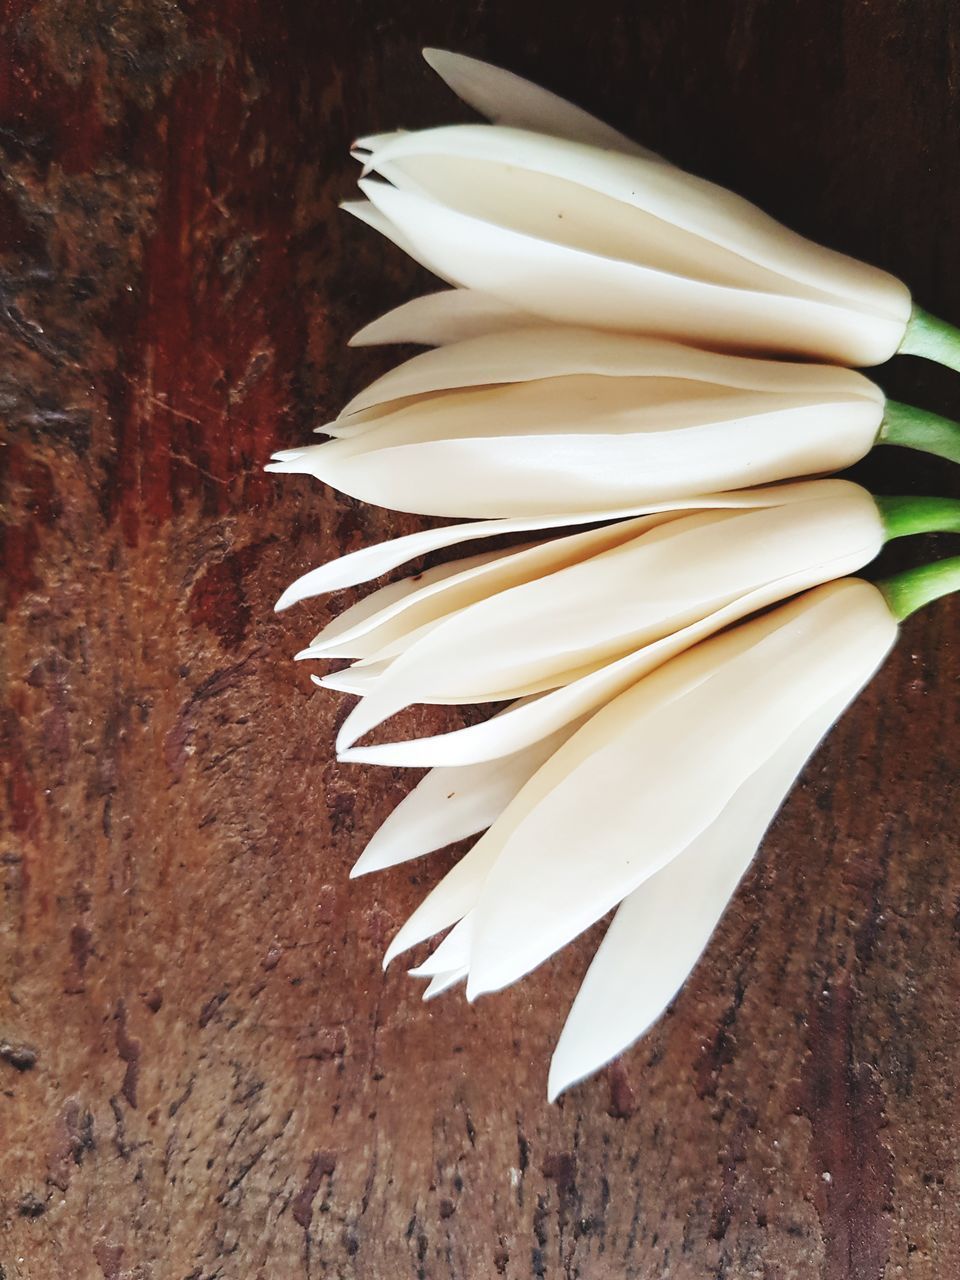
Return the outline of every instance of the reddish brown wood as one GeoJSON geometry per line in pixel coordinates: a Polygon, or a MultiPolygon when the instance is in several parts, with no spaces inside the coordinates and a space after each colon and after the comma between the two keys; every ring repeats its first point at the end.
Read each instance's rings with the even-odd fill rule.
{"type": "MultiPolygon", "coordinates": [[[[593,936],[511,991],[468,1007],[457,993],[425,1008],[401,970],[379,973],[384,942],[451,855],[351,884],[347,868],[409,782],[404,774],[331,765],[337,698],[314,693],[290,656],[341,601],[274,617],[270,605],[289,579],[332,554],[417,525],[300,481],[262,475],[268,452],[300,439],[393,354],[346,352],[351,329],[425,283],[401,256],[335,211],[354,180],[346,146],[357,131],[452,117],[455,109],[417,60],[425,41],[485,54],[567,93],[686,164],[742,190],[805,231],[897,271],[931,310],[960,320],[959,11],[949,1],[819,0],[793,7],[748,0],[596,0],[591,4],[208,0],[5,0],[0,76],[0,404],[6,429],[4,546],[8,596],[0,1032],[0,1274],[7,1280],[236,1280],[473,1278],[860,1280],[954,1276],[960,1269],[957,1125],[960,863],[956,855],[958,608],[942,605],[908,625],[896,656],[810,766],[698,971],[661,1025],[622,1061],[551,1108],[544,1100],[548,1056],[593,936]]],[[[904,359],[882,375],[897,394],[960,415],[960,378],[904,359]]],[[[889,454],[863,472],[885,490],[957,490],[948,468],[889,454]]]]}

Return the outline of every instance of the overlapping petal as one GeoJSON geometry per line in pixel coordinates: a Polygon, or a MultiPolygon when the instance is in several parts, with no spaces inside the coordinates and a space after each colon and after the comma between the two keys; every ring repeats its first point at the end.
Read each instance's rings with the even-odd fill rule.
{"type": "Polygon", "coordinates": [[[646,517],[562,538],[444,578],[438,587],[464,581],[478,596],[441,617],[444,591],[433,590],[431,625],[395,637],[391,647],[373,652],[357,666],[389,658],[340,729],[337,748],[348,759],[406,764],[461,765],[512,753],[595,708],[668,658],[724,626],[794,592],[857,569],[874,558],[885,540],[882,520],[873,498],[857,485],[835,480],[771,488],[746,508],[713,506],[646,517]],[[406,706],[417,703],[481,703],[526,698],[498,718],[437,738],[355,748],[358,739],[406,706]],[[483,579],[502,588],[483,593],[483,579]]]}
{"type": "Polygon", "coordinates": [[[497,124],[452,126],[369,137],[356,145],[366,171],[380,176],[360,184],[374,213],[352,207],[440,277],[502,304],[511,313],[535,313],[556,322],[670,336],[707,346],[801,355],[849,364],[877,364],[893,355],[903,340],[912,309],[908,289],[887,273],[815,244],[780,225],[744,199],[661,160],[573,107],[501,70],[433,50],[428,57],[452,87],[497,124]]]}
{"type": "Polygon", "coordinates": [[[638,683],[585,723],[531,777],[472,850],[441,880],[395,937],[384,961],[453,924],[453,930],[415,973],[433,979],[427,995],[466,977],[470,996],[503,986],[521,977],[619,903],[623,903],[586,977],[555,1055],[550,1082],[551,1097],[622,1050],[660,1014],[692,968],[791,784],[817,743],[882,662],[896,638],[897,625],[880,591],[863,581],[850,579],[823,586],[693,648],[638,683]]]}
{"type": "Polygon", "coordinates": [[[849,369],[730,357],[662,341],[572,328],[538,326],[480,336],[427,351],[393,370],[357,395],[338,419],[324,428],[337,439],[275,454],[271,471],[307,473],[367,502],[431,515],[500,518],[571,515],[638,507],[694,493],[709,493],[843,469],[864,456],[877,440],[885,399],[875,384],[849,369]]]}

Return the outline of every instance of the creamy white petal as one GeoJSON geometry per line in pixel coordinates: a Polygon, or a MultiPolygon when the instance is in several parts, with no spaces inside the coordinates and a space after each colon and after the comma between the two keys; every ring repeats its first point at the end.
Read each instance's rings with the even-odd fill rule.
{"type": "Polygon", "coordinates": [[[493,295],[514,306],[566,323],[659,334],[666,337],[741,350],[784,352],[857,365],[879,364],[895,353],[907,322],[868,313],[853,313],[849,306],[706,283],[548,242],[453,210],[425,197],[364,179],[362,190],[389,220],[385,233],[440,278],[493,295]]]}
{"type": "Polygon", "coordinates": [[[377,589],[340,613],[314,637],[309,648],[316,650],[315,656],[355,656],[349,653],[339,655],[330,651],[335,643],[364,634],[375,626],[382,615],[394,610],[402,610],[412,596],[439,586],[447,579],[501,553],[487,552],[476,556],[441,564],[377,589]]]}
{"type": "Polygon", "coordinates": [[[406,185],[473,217],[606,256],[733,287],[840,301],[858,311],[872,311],[907,325],[911,297],[902,283],[883,271],[816,244],[788,230],[741,197],[672,166],[514,128],[458,125],[400,133],[373,141],[369,165],[400,186],[406,185]]]}
{"type": "MultiPolygon", "coordinates": [[[[510,551],[490,550],[468,557],[444,563],[377,589],[337,616],[314,637],[304,654],[313,657],[345,657],[366,656],[362,645],[359,650],[354,642],[383,630],[387,623],[398,616],[412,611],[435,595],[454,590],[458,582],[470,582],[476,576],[482,577],[484,568],[498,565],[510,555],[510,551]]],[[[404,633],[423,620],[430,619],[416,611],[411,625],[403,628],[404,633]]]]}
{"type": "MultiPolygon", "coordinates": [[[[705,383],[732,389],[767,392],[778,397],[798,393],[828,400],[850,396],[871,400],[882,409],[884,398],[879,388],[860,373],[837,366],[761,360],[706,351],[655,338],[607,332],[572,326],[546,326],[532,319],[525,329],[484,333],[414,356],[373,382],[345,406],[341,416],[399,399],[453,389],[588,373],[613,377],[647,377],[705,383]]],[[[561,397],[566,384],[557,384],[561,397]]]]}
{"type": "MultiPolygon", "coordinates": [[[[754,592],[698,622],[549,693],[535,697],[498,717],[455,731],[426,738],[338,748],[339,759],[346,762],[417,768],[462,765],[492,759],[518,750],[573,719],[601,707],[662,664],[725,627],[791,595],[822,582],[856,571],[848,556],[824,562],[754,592]]],[[[351,737],[360,721],[355,712],[342,741],[351,737]]],[[[357,737],[370,730],[363,727],[357,737]]]]}
{"type": "MultiPolygon", "coordinates": [[[[571,377],[568,397],[555,409],[561,430],[548,434],[547,418],[552,401],[536,402],[542,383],[518,384],[488,392],[490,414],[509,413],[527,390],[528,403],[517,408],[519,434],[499,434],[488,426],[489,435],[458,437],[471,429],[481,404],[451,404],[446,422],[451,438],[388,442],[382,428],[371,437],[307,447],[298,458],[268,465],[271,471],[309,474],[362,500],[395,509],[432,515],[497,518],[621,508],[664,501],[695,492],[712,492],[845,469],[864,456],[875,442],[882,412],[871,400],[808,402],[763,412],[770,399],[744,393],[706,406],[681,401],[659,410],[667,424],[663,431],[644,425],[658,410],[611,405],[593,426],[588,415],[592,390],[571,377]],[[693,418],[700,411],[705,422],[671,425],[669,419],[693,418]]],[[[625,400],[632,380],[597,378],[596,383],[611,383],[625,400]]],[[[509,429],[509,419],[501,417],[496,426],[509,429]]]]}
{"type": "Polygon", "coordinates": [[[671,512],[620,522],[540,543],[487,552],[443,566],[445,572],[428,571],[414,580],[412,589],[403,593],[391,592],[380,609],[368,613],[344,627],[336,626],[340,619],[318,635],[305,652],[310,656],[363,656],[380,653],[385,646],[403,638],[407,643],[415,630],[515,586],[555,572],[622,543],[661,522],[676,518],[671,512]]]}
{"type": "Polygon", "coordinates": [[[644,508],[624,509],[584,513],[578,518],[566,514],[495,521],[476,521],[420,531],[350,552],[307,572],[283,592],[275,607],[278,612],[309,598],[362,583],[379,577],[408,561],[441,549],[484,538],[538,530],[548,531],[569,525],[584,524],[638,515],[644,508]]]}
{"type": "Polygon", "coordinates": [[[537,517],[474,521],[424,530],[356,550],[309,571],[298,579],[282,594],[275,607],[279,611],[313,596],[356,585],[383,575],[406,562],[440,549],[483,538],[539,530],[543,531],[670,510],[763,506],[772,501],[805,501],[804,481],[788,486],[758,487],[750,490],[713,494],[690,495],[682,499],[617,508],[599,509],[574,515],[563,513],[537,517]]]}
{"type": "Polygon", "coordinates": [[[477,59],[439,49],[427,48],[423,50],[424,59],[458,97],[487,119],[499,124],[536,131],[592,145],[659,160],[655,154],[568,101],[512,73],[477,59]]]}
{"type": "MultiPolygon", "coordinates": [[[[438,933],[461,920],[479,901],[485,879],[492,869],[500,848],[500,837],[493,835],[495,828],[491,828],[453,867],[415,910],[393,938],[384,955],[383,968],[387,967],[394,958],[418,943],[438,933]]],[[[510,812],[509,808],[497,824],[504,822],[510,812]]],[[[512,803],[511,808],[519,802],[519,795],[512,803]]]]}
{"type": "Polygon", "coordinates": [[[876,557],[884,542],[883,522],[873,498],[857,485],[829,483],[819,498],[817,486],[805,486],[809,501],[746,511],[700,512],[676,518],[567,567],[484,598],[450,616],[399,655],[368,697],[351,712],[337,739],[340,752],[406,705],[431,702],[476,703],[535,693],[567,683],[667,638],[777,583],[792,581],[797,574],[818,574],[819,565],[834,567],[842,556],[845,573],[858,569],[876,557]]]}
{"type": "Polygon", "coordinates": [[[468,969],[465,968],[434,976],[425,989],[422,997],[424,1001],[431,1000],[466,978],[468,969]]]}
{"type": "Polygon", "coordinates": [[[496,820],[521,788],[559,746],[568,739],[579,725],[578,721],[510,756],[466,767],[432,769],[406,796],[373,836],[350,873],[354,877],[395,865],[447,846],[484,830],[496,820]]]}
{"type": "Polygon", "coordinates": [[[400,229],[394,226],[386,215],[368,200],[357,200],[355,201],[343,201],[340,206],[341,210],[349,214],[390,240],[410,256],[415,258],[416,254],[412,242],[405,237],[400,229]]]}
{"type": "Polygon", "coordinates": [[[717,817],[736,790],[772,756],[811,712],[875,670],[895,640],[896,625],[880,593],[868,583],[850,579],[826,586],[694,649],[606,707],[549,760],[529,786],[546,777],[554,783],[547,797],[512,831],[483,885],[475,919],[467,996],[498,989],[522,976],[602,916],[687,847],[717,817]],[[615,814],[597,843],[597,820],[615,814]]]}
{"type": "Polygon", "coordinates": [[[472,937],[472,913],[468,915],[458,922],[431,954],[421,965],[408,971],[413,977],[432,977],[454,971],[458,971],[468,966],[472,937]]]}
{"type": "Polygon", "coordinates": [[[394,309],[363,327],[349,341],[349,346],[358,347],[386,344],[412,344],[428,346],[439,346],[494,332],[504,332],[542,323],[540,319],[488,295],[473,290],[453,288],[416,298],[394,309]]]}
{"type": "Polygon", "coordinates": [[[648,1029],[670,1003],[697,962],[750,863],[765,832],[801,769],[823,736],[864,685],[859,678],[834,699],[823,704],[756,773],[742,785],[715,821],[685,850],[623,900],[583,980],[551,1061],[548,1090],[550,1100],[615,1058],[648,1029]]]}
{"type": "Polygon", "coordinates": [[[379,679],[389,664],[385,660],[383,663],[362,667],[355,664],[348,668],[320,676],[312,675],[311,680],[319,687],[358,696],[366,696],[374,690],[379,679]]]}

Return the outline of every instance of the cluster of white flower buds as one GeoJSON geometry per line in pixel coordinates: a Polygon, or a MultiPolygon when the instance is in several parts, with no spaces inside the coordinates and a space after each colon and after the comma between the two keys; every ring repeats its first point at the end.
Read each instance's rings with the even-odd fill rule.
{"type": "Polygon", "coordinates": [[[819,478],[846,468],[884,442],[960,459],[960,429],[943,418],[894,402],[852,366],[876,365],[903,351],[960,366],[960,334],[914,306],[906,286],[886,273],[804,240],[731,193],[681,171],[563,100],[497,68],[454,54],[427,51],[431,67],[490,123],[379,135],[357,143],[365,200],[345,206],[453,286],[406,304],[363,329],[354,344],[407,343],[430,347],[369,385],[320,431],[332,439],[275,454],[270,470],[306,473],[359,499],[394,509],[461,520],[356,551],[304,575],[285,592],[277,608],[374,579],[428,552],[497,539],[369,593],[324,628],[298,657],[354,660],[315,682],[360,697],[337,736],[340,760],[430,769],[367,845],[352,874],[383,869],[475,835],[481,836],[397,933],[384,961],[449,929],[417,969],[429,997],[465,979],[468,998],[512,983],[617,908],[573,1005],[549,1068],[551,1098],[619,1054],[661,1014],[694,966],[784,797],[816,745],[885,659],[908,612],[960,586],[959,561],[945,561],[876,585],[854,577],[892,536],[960,528],[958,504],[943,499],[877,498],[849,480],[819,478]],[[413,704],[506,704],[493,716],[441,735],[362,744],[382,724],[413,704]]]}

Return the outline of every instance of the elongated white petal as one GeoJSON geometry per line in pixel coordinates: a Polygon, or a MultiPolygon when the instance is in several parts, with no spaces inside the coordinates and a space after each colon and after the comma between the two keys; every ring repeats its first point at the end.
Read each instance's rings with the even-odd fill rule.
{"type": "MultiPolygon", "coordinates": [[[[757,404],[707,405],[703,424],[675,426],[660,431],[643,428],[641,412],[636,411],[639,429],[618,432],[569,430],[557,434],[489,435],[392,443],[376,441],[373,447],[352,453],[339,447],[356,442],[338,441],[305,449],[297,459],[268,465],[268,470],[310,474],[366,502],[424,514],[500,518],[551,514],[560,508],[572,513],[661,502],[695,492],[711,492],[843,469],[863,457],[875,442],[881,413],[870,400],[815,402],[761,412],[757,404]]],[[[488,411],[509,410],[523,388],[520,383],[492,394],[506,403],[491,403],[488,411]]],[[[590,389],[571,386],[565,412],[573,420],[590,389]]],[[[460,429],[459,406],[452,406],[448,423],[451,431],[460,429]]],[[[616,383],[623,396],[629,393],[629,380],[598,379],[616,383]]],[[[533,401],[541,384],[530,384],[533,401]]]]}
{"type": "Polygon", "coordinates": [[[342,750],[407,704],[426,702],[483,702],[552,689],[678,633],[758,592],[803,573],[822,581],[820,566],[834,566],[842,556],[848,573],[873,559],[884,543],[883,524],[875,503],[866,490],[841,482],[828,485],[819,499],[816,485],[806,487],[810,501],[741,512],[698,512],[646,529],[587,559],[480,600],[448,618],[403,652],[342,726],[337,749],[342,750]]]}
{"type": "Polygon", "coordinates": [[[413,643],[413,633],[445,617],[516,586],[556,572],[620,544],[663,521],[674,518],[671,512],[616,523],[536,544],[488,552],[443,566],[445,572],[427,571],[410,592],[391,592],[382,608],[362,616],[359,621],[328,634],[329,628],[316,637],[307,652],[313,657],[383,655],[385,646],[394,647],[401,639],[407,648],[413,643]]]}
{"type": "Polygon", "coordinates": [[[579,721],[513,755],[492,761],[460,768],[442,768],[431,770],[400,803],[371,839],[350,873],[353,877],[386,868],[447,846],[484,830],[496,820],[521,788],[559,746],[571,736],[579,721]]]}
{"type": "MultiPolygon", "coordinates": [[[[578,517],[565,514],[538,517],[474,521],[424,530],[353,551],[305,573],[286,589],[278,600],[275,609],[281,611],[308,598],[359,584],[381,576],[404,563],[437,550],[484,538],[537,530],[548,531],[571,525],[585,524],[635,516],[646,510],[678,509],[691,503],[725,506],[724,495],[690,498],[684,503],[672,503],[584,512],[578,517]]],[[[742,495],[734,495],[731,505],[738,505],[737,498],[744,502],[742,495]]]]}
{"type": "MultiPolygon", "coordinates": [[[[337,747],[340,760],[347,762],[417,768],[462,765],[492,759],[518,750],[575,718],[603,706],[650,672],[697,643],[754,612],[816,584],[856,570],[846,557],[828,561],[773,583],[683,629],[580,678],[567,685],[519,704],[502,716],[455,731],[429,737],[364,746],[337,747]]],[[[361,722],[356,714],[345,723],[342,741],[347,742],[361,722]]],[[[357,738],[375,725],[360,728],[357,738]]]]}
{"type": "Polygon", "coordinates": [[[906,324],[910,310],[909,293],[899,281],[882,271],[818,245],[788,230],[745,200],[720,187],[668,165],[518,129],[459,125],[394,134],[373,142],[369,165],[399,185],[406,185],[467,214],[500,225],[618,259],[734,287],[841,301],[858,311],[871,311],[906,324]]]}
{"type": "Polygon", "coordinates": [[[512,833],[485,880],[476,913],[467,995],[498,989],[529,971],[603,915],[685,849],[713,822],[739,787],[769,759],[811,713],[855,682],[867,680],[894,642],[897,627],[880,593],[868,584],[850,579],[826,586],[691,651],[605,708],[557,752],[534,779],[552,778],[553,788],[512,833]],[[596,814],[618,814],[597,844],[596,814]]]}
{"type": "Polygon", "coordinates": [[[408,972],[414,977],[431,977],[458,970],[468,966],[472,939],[472,915],[468,914],[450,931],[424,963],[408,972]]]}
{"type": "MultiPolygon", "coordinates": [[[[409,917],[391,941],[384,954],[383,967],[387,968],[393,959],[418,943],[438,933],[461,920],[479,901],[485,880],[492,868],[500,849],[500,839],[495,826],[488,831],[454,866],[409,917]]],[[[524,788],[499,822],[507,818],[513,805],[518,804],[524,788]]]]}
{"type": "Polygon", "coordinates": [[[584,524],[636,515],[645,508],[618,509],[588,513],[572,518],[567,514],[496,521],[476,521],[425,530],[358,549],[307,572],[283,592],[275,607],[278,612],[314,596],[356,585],[377,578],[408,561],[441,549],[484,538],[538,530],[553,530],[568,525],[584,524]]]}
{"type": "Polygon", "coordinates": [[[548,1094],[550,1100],[619,1055],[662,1014],[697,962],[735,890],[749,866],[764,833],[796,777],[822,737],[857,694],[863,683],[859,678],[835,698],[824,703],[755,774],[745,782],[715,820],[686,849],[625,899],[615,916],[587,972],[561,1034],[550,1067],[548,1094]]]}
{"type": "Polygon", "coordinates": [[[427,48],[423,50],[424,59],[458,97],[486,118],[496,123],[543,133],[658,160],[656,156],[621,133],[560,97],[514,74],[477,59],[439,49],[427,48]]]}
{"type": "Polygon", "coordinates": [[[342,201],[340,207],[344,211],[370,227],[394,243],[411,257],[417,257],[413,245],[390,221],[379,209],[368,200],[342,201]]]}
{"type": "Polygon", "coordinates": [[[541,323],[540,318],[521,311],[497,299],[473,290],[453,288],[416,298],[394,309],[363,327],[348,342],[353,347],[393,344],[411,344],[429,346],[440,346],[494,332],[501,333],[541,323]]]}
{"type": "MultiPolygon", "coordinates": [[[[765,392],[775,396],[804,395],[830,400],[851,397],[869,400],[882,408],[884,395],[872,382],[855,371],[828,365],[762,360],[715,353],[649,337],[613,333],[572,326],[546,326],[533,318],[525,328],[484,333],[423,353],[394,368],[364,389],[344,408],[342,416],[404,398],[455,389],[579,374],[667,379],[739,390],[765,392]]],[[[699,386],[669,389],[671,394],[697,394],[699,386]]],[[[565,383],[558,385],[559,398],[563,398],[565,383]]]]}
{"type": "Polygon", "coordinates": [[[399,657],[343,732],[346,744],[362,724],[366,731],[406,705],[416,703],[497,701],[516,694],[540,693],[674,633],[761,587],[841,554],[849,554],[856,568],[873,559],[883,544],[882,524],[874,502],[861,490],[852,501],[746,512],[697,513],[627,541],[604,553],[484,599],[453,615],[399,657]]]}
{"type": "Polygon", "coordinates": [[[376,578],[411,560],[438,550],[483,538],[526,532],[554,530],[563,527],[627,518],[647,513],[708,508],[746,508],[768,505],[773,494],[775,501],[804,501],[804,481],[788,486],[757,487],[750,490],[688,496],[681,499],[616,508],[599,509],[574,515],[567,513],[533,517],[474,521],[425,530],[358,549],[307,572],[298,579],[282,594],[275,607],[279,611],[313,596],[356,585],[376,578]]]}
{"type": "MultiPolygon", "coordinates": [[[[510,551],[490,550],[460,560],[447,562],[376,590],[338,616],[314,637],[306,653],[313,657],[365,656],[370,650],[360,642],[374,634],[384,635],[388,623],[402,614],[413,614],[411,621],[397,633],[407,633],[422,621],[428,621],[442,613],[442,609],[429,613],[419,607],[436,595],[455,591],[457,585],[484,576],[483,570],[497,567],[510,555],[510,551]]],[[[452,608],[460,597],[456,595],[452,608]]],[[[466,599],[474,598],[472,592],[466,599]]]]}
{"type": "Polygon", "coordinates": [[[900,343],[907,321],[868,313],[852,314],[850,306],[709,283],[560,245],[456,211],[418,194],[364,179],[360,187],[388,220],[387,234],[439,277],[493,295],[514,306],[566,323],[648,333],[737,350],[785,352],[856,365],[877,364],[889,358],[900,343]]]}
{"type": "Polygon", "coordinates": [[[437,587],[450,577],[488,559],[499,553],[490,552],[456,562],[445,563],[377,589],[342,612],[317,634],[311,642],[310,648],[317,651],[315,656],[355,656],[349,652],[341,655],[333,652],[333,648],[337,643],[366,633],[385,612],[402,609],[411,598],[424,590],[437,587]]]}
{"type": "Polygon", "coordinates": [[[434,976],[425,989],[422,997],[424,1001],[431,1000],[466,978],[468,970],[465,966],[463,968],[434,976]]]}
{"type": "Polygon", "coordinates": [[[377,682],[387,666],[387,661],[380,664],[363,667],[354,664],[348,668],[320,676],[312,675],[311,680],[319,687],[362,697],[368,695],[375,689],[377,682]]]}

